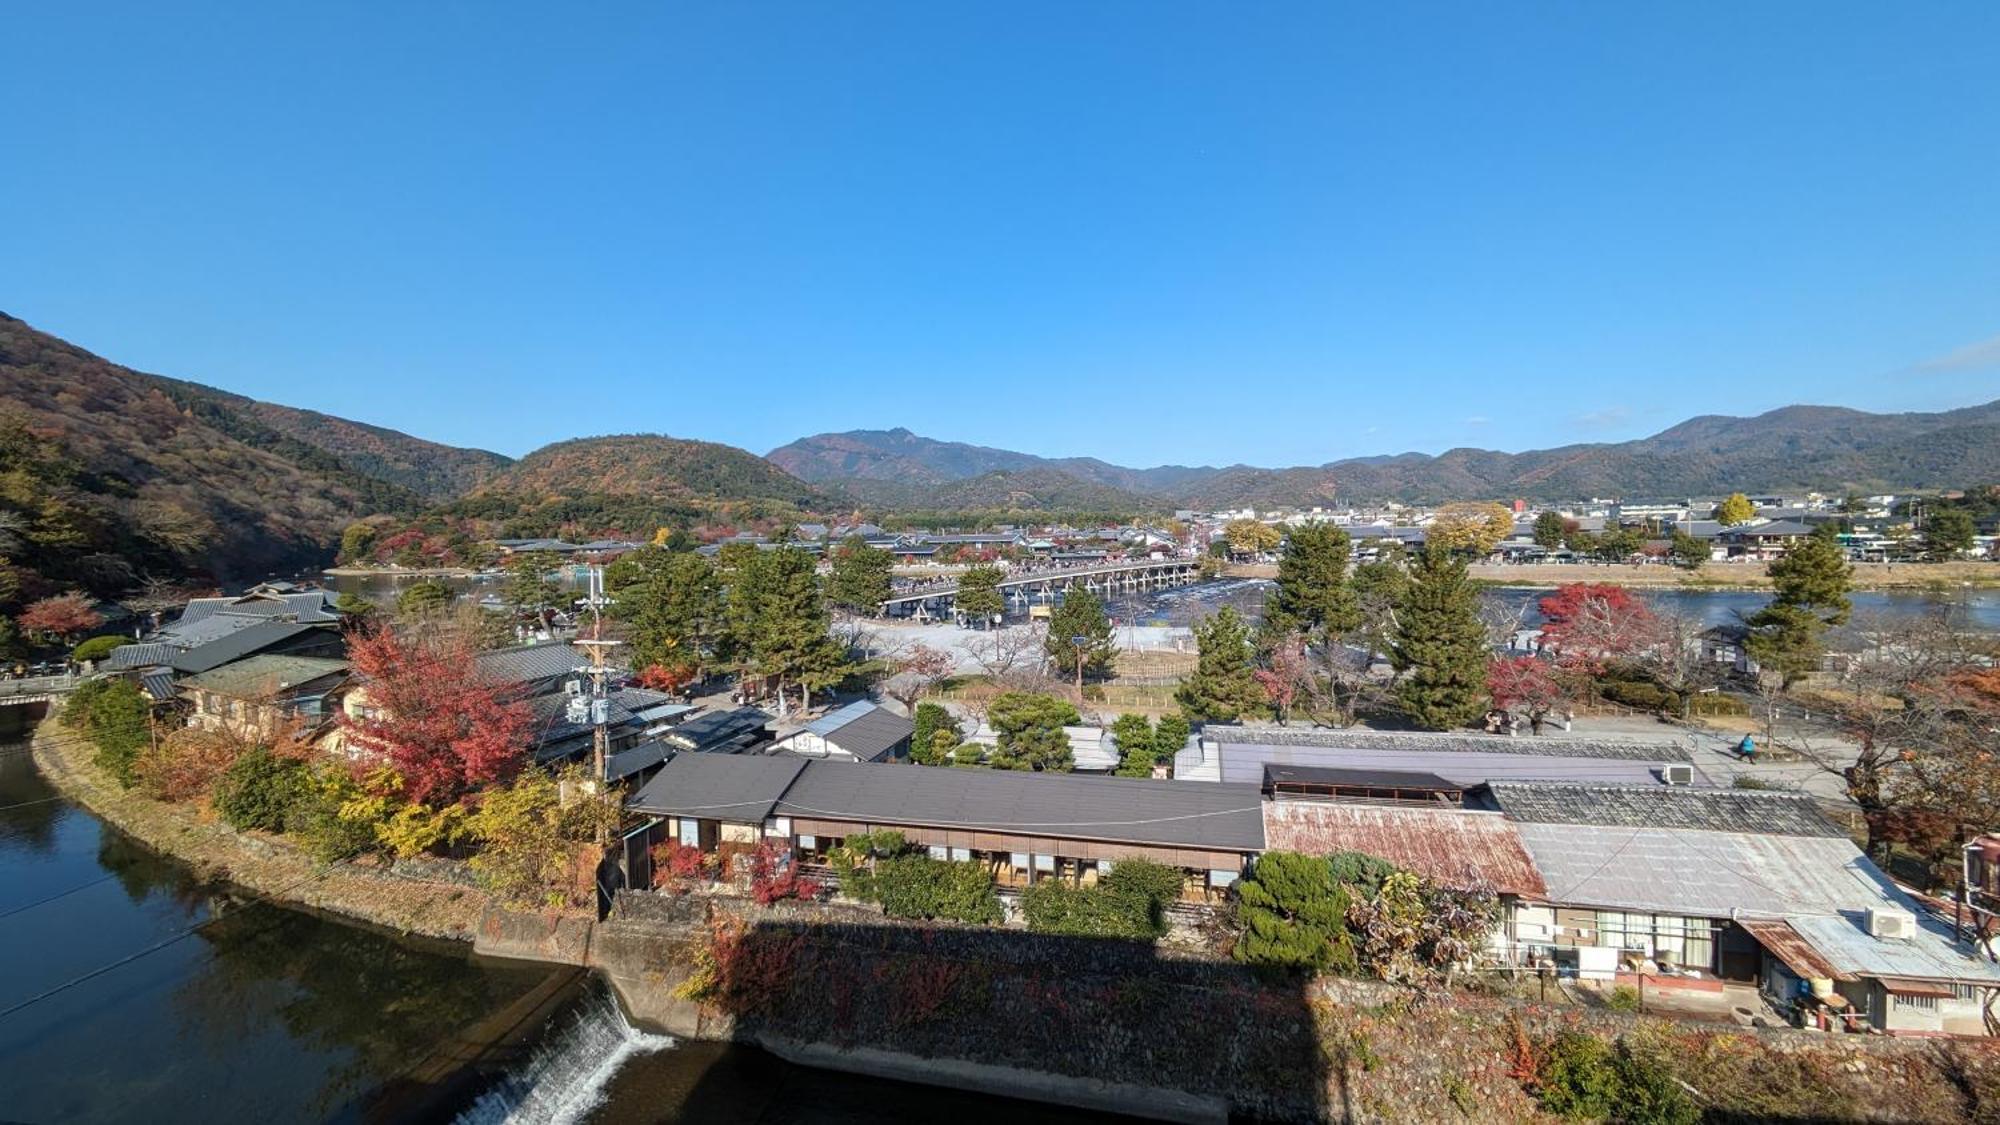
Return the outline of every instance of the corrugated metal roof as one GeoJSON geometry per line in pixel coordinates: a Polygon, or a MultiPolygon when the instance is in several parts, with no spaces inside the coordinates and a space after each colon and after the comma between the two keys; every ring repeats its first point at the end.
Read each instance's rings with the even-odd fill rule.
{"type": "Polygon", "coordinates": [[[1509,755],[1612,759],[1648,763],[1692,761],[1687,749],[1679,746],[1635,739],[1618,740],[1561,735],[1519,736],[1369,730],[1362,728],[1336,729],[1316,728],[1310,729],[1233,725],[1209,725],[1200,732],[1204,740],[1223,745],[1250,745],[1431,752],[1486,753],[1509,755]]]}
{"type": "Polygon", "coordinates": [[[1432,772],[1400,769],[1303,766],[1273,763],[1265,766],[1263,771],[1266,784],[1299,784],[1456,792],[1462,788],[1460,784],[1432,772]]]}
{"type": "Polygon", "coordinates": [[[1683,829],[1515,822],[1516,833],[1545,880],[1550,901],[1558,904],[1717,917],[1743,912],[1775,917],[1797,913],[1830,913],[1879,900],[1885,879],[1847,838],[1771,835],[1683,829]]]}
{"type": "Polygon", "coordinates": [[[1256,786],[1191,786],[1175,782],[1062,774],[814,761],[779,803],[782,810],[796,815],[825,816],[876,823],[970,828],[1022,834],[1251,852],[1263,849],[1262,797],[1256,786]]]}
{"type": "Polygon", "coordinates": [[[731,710],[709,712],[683,722],[661,736],[677,749],[701,752],[737,753],[746,748],[745,737],[761,742],[771,717],[760,709],[752,707],[742,707],[731,710]]]}
{"type": "Polygon", "coordinates": [[[1338,768],[1415,770],[1433,773],[1469,788],[1490,781],[1511,779],[1661,785],[1660,768],[1672,761],[1673,747],[1649,760],[1596,757],[1575,757],[1537,753],[1517,754],[1481,751],[1354,748],[1299,744],[1230,743],[1211,747],[1204,738],[1191,744],[1175,757],[1175,777],[1190,780],[1261,783],[1265,769],[1272,765],[1338,768]]]}
{"type": "Polygon", "coordinates": [[[1544,881],[1513,827],[1500,813],[1293,800],[1265,802],[1262,812],[1266,847],[1318,856],[1349,850],[1367,853],[1452,886],[1466,887],[1483,880],[1501,893],[1540,899],[1548,893],[1544,881]]]}
{"type": "Polygon", "coordinates": [[[165,702],[174,698],[176,694],[171,673],[166,671],[152,671],[141,675],[140,685],[144,693],[155,702],[165,702]]]}
{"type": "Polygon", "coordinates": [[[863,701],[840,709],[807,728],[861,761],[876,761],[913,735],[914,725],[911,719],[868,702],[863,701]],[[828,725],[832,719],[840,719],[837,724],[828,725]]]}
{"type": "Polygon", "coordinates": [[[664,761],[672,751],[664,744],[656,740],[643,743],[612,754],[607,759],[606,770],[610,780],[617,781],[630,777],[664,761]]]}
{"type": "Polygon", "coordinates": [[[1881,896],[1873,901],[1858,901],[1840,913],[1787,914],[1785,919],[1795,932],[1840,973],[1858,976],[1958,980],[2000,985],[2000,967],[1976,954],[1970,944],[1954,942],[1950,925],[1926,911],[1884,880],[1881,896]],[[1873,938],[1867,931],[1865,909],[1870,906],[1908,911],[1917,918],[1917,935],[1910,940],[1873,938]]]}
{"type": "Polygon", "coordinates": [[[1739,919],[1737,923],[1796,975],[1805,979],[1815,978],[1842,981],[1851,981],[1857,979],[1842,972],[1823,957],[1788,923],[1781,919],[1739,919]]]}
{"type": "Polygon", "coordinates": [[[1489,788],[1493,801],[1515,821],[1622,827],[1672,827],[1722,832],[1816,836],[1846,839],[1847,833],[1823,814],[1814,798],[1806,793],[1690,787],[1495,782],[1489,788]]]}
{"type": "MultiPolygon", "coordinates": [[[[667,759],[661,770],[626,803],[632,810],[653,815],[684,815],[742,822],[759,822],[771,815],[775,804],[809,763],[793,756],[749,756],[678,753],[667,759]]],[[[915,767],[868,767],[882,769],[915,767]]]]}

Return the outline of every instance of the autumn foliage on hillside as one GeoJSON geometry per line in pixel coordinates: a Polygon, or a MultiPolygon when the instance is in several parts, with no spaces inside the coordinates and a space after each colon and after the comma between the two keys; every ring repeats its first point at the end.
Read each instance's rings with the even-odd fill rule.
{"type": "Polygon", "coordinates": [[[349,659],[364,689],[373,718],[341,717],[353,745],[384,757],[404,779],[405,793],[412,801],[434,807],[455,801],[482,786],[510,778],[523,766],[531,721],[527,707],[481,676],[472,645],[463,638],[444,633],[400,634],[386,627],[356,635],[350,642],[349,659]]]}

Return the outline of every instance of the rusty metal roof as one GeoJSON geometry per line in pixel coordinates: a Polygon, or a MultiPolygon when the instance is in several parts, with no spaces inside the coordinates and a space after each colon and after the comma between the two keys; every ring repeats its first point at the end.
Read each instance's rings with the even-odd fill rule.
{"type": "Polygon", "coordinates": [[[1536,899],[1546,898],[1547,888],[1512,824],[1501,814],[1479,811],[1307,801],[1273,801],[1263,805],[1266,848],[1318,855],[1351,850],[1383,858],[1399,867],[1457,887],[1483,880],[1500,893],[1536,899]]]}
{"type": "Polygon", "coordinates": [[[1746,919],[1738,919],[1738,924],[1799,977],[1807,979],[1818,978],[1846,982],[1858,979],[1841,972],[1828,961],[1785,921],[1778,919],[1746,919]]]}

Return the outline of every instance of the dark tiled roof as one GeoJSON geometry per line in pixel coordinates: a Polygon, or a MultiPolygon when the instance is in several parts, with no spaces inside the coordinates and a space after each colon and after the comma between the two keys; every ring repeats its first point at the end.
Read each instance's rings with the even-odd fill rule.
{"type": "Polygon", "coordinates": [[[913,735],[914,725],[911,719],[863,700],[829,714],[806,728],[862,761],[873,761],[913,735]]]}
{"type": "Polygon", "coordinates": [[[176,694],[171,673],[164,671],[151,671],[140,676],[140,687],[154,702],[165,702],[174,698],[176,694]]]}
{"type": "Polygon", "coordinates": [[[1256,785],[1191,783],[1059,774],[814,761],[778,802],[780,811],[791,815],[823,816],[874,823],[967,828],[1031,835],[1165,846],[1257,851],[1263,848],[1261,795],[1256,785]]]}
{"type": "Polygon", "coordinates": [[[715,755],[680,753],[669,758],[659,772],[627,802],[629,809],[655,815],[683,815],[733,821],[761,821],[772,814],[775,804],[809,763],[796,757],[715,755]]]}
{"type": "Polygon", "coordinates": [[[566,642],[552,641],[535,644],[494,650],[480,654],[476,659],[482,673],[495,683],[511,684],[524,683],[563,676],[588,663],[587,657],[566,642]]]}
{"type": "Polygon", "coordinates": [[[345,676],[349,667],[348,662],[340,659],[276,654],[262,654],[235,661],[189,677],[184,681],[187,686],[238,699],[266,699],[328,677],[345,676]]]}
{"type": "Polygon", "coordinates": [[[181,674],[198,674],[242,658],[298,636],[322,628],[316,625],[294,622],[268,622],[254,625],[176,655],[170,665],[181,674]]]}
{"type": "Polygon", "coordinates": [[[1496,782],[1488,786],[1494,801],[1512,820],[1524,823],[1559,824],[1639,828],[1686,829],[1755,834],[1843,838],[1848,834],[1823,814],[1814,799],[1807,794],[1753,790],[1496,782]]]}
{"type": "Polygon", "coordinates": [[[706,753],[739,753],[750,745],[764,740],[764,729],[772,719],[768,714],[754,707],[742,707],[733,710],[710,712],[685,721],[663,735],[664,740],[677,749],[706,753]]]}
{"type": "Polygon", "coordinates": [[[654,740],[611,754],[607,760],[606,767],[609,780],[618,781],[630,777],[664,761],[672,751],[664,743],[654,740]]]}
{"type": "Polygon", "coordinates": [[[1421,752],[1455,752],[1610,759],[1643,762],[1685,762],[1693,760],[1684,748],[1659,742],[1581,738],[1558,735],[1526,736],[1381,731],[1358,729],[1302,729],[1252,726],[1208,725],[1199,733],[1203,740],[1221,744],[1327,747],[1367,750],[1403,750],[1421,752]]]}
{"type": "Polygon", "coordinates": [[[115,649],[96,666],[101,671],[117,671],[169,664],[182,651],[173,645],[161,643],[138,643],[122,645],[115,649]]]}

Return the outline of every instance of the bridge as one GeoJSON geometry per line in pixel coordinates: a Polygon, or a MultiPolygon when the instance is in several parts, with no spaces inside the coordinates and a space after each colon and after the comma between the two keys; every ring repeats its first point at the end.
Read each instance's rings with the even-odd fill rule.
{"type": "Polygon", "coordinates": [[[82,680],[82,676],[70,675],[56,675],[13,679],[0,679],[0,706],[22,705],[49,702],[73,690],[82,680]]]}
{"type": "MultiPolygon", "coordinates": [[[[1036,604],[1053,604],[1058,595],[1080,587],[1103,599],[1194,583],[1200,579],[1201,559],[1174,559],[1134,560],[1010,574],[996,585],[1012,611],[1036,604]]],[[[955,576],[897,589],[881,604],[885,617],[914,617],[920,620],[949,619],[954,615],[958,583],[955,576]]]]}

